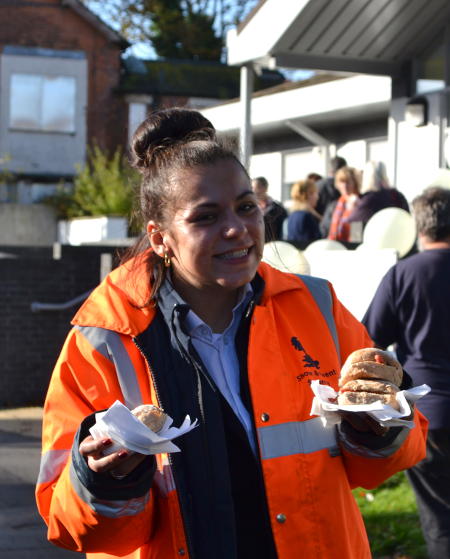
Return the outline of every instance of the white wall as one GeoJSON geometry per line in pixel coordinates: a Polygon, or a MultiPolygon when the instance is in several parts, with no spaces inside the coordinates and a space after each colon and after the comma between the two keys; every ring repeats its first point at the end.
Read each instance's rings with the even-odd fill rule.
{"type": "Polygon", "coordinates": [[[263,176],[268,180],[269,188],[268,192],[270,196],[276,200],[281,200],[282,192],[282,156],[281,152],[274,152],[263,154],[253,155],[250,160],[249,174],[251,178],[263,176]]]}
{"type": "Polygon", "coordinates": [[[442,128],[445,122],[441,106],[441,94],[427,94],[429,105],[429,120],[427,125],[416,127],[405,121],[405,109],[408,98],[399,98],[392,101],[389,131],[390,145],[392,159],[396,161],[395,185],[406,197],[410,201],[432,182],[438,173],[440,165],[441,141],[442,128]]]}

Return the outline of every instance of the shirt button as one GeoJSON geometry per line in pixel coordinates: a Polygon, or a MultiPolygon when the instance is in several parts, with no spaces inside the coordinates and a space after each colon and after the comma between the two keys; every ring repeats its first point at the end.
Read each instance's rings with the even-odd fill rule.
{"type": "Polygon", "coordinates": [[[178,554],[181,556],[184,556],[186,552],[185,551],[183,548],[181,548],[178,550],[178,554]]]}
{"type": "Polygon", "coordinates": [[[286,516],[282,513],[281,513],[276,516],[276,518],[277,522],[282,524],[283,523],[286,521],[286,516]]]}
{"type": "Polygon", "coordinates": [[[265,413],[262,413],[261,418],[262,421],[264,422],[268,422],[270,418],[269,414],[265,413]]]}

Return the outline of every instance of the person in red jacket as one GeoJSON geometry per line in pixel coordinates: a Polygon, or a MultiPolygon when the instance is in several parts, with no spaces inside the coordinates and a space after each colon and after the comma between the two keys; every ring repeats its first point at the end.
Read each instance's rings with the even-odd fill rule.
{"type": "Polygon", "coordinates": [[[310,415],[313,397],[310,381],[317,380],[337,389],[341,363],[353,350],[373,345],[364,327],[341,305],[328,281],[281,272],[260,261],[264,243],[264,221],[247,173],[235,155],[218,141],[213,125],[197,111],[173,108],[153,113],[137,128],[132,145],[133,163],[141,172],[140,203],[145,233],[132,258],[116,269],[95,289],[77,313],[53,373],[45,404],[41,468],[36,492],[39,511],[48,525],[48,538],[57,545],[86,553],[93,558],[165,559],[180,557],[195,559],[293,559],[299,556],[356,559],[369,559],[371,555],[363,521],[350,489],[357,486],[374,487],[396,472],[409,467],[424,456],[426,420],[415,411],[413,429],[394,427],[380,434],[363,415],[359,426],[345,418],[338,427],[324,427],[320,417],[310,415]],[[110,407],[117,399],[131,409],[140,404],[157,404],[179,425],[187,414],[198,420],[198,427],[176,439],[181,452],[144,456],[124,448],[107,455],[110,438],[94,440],[89,433],[97,411],[110,407]]]}
{"type": "MultiPolygon", "coordinates": [[[[352,236],[351,226],[348,220],[352,214],[357,203],[360,197],[360,181],[358,172],[355,168],[349,167],[342,167],[336,172],[335,179],[336,188],[340,191],[341,195],[338,199],[334,206],[330,206],[327,211],[332,211],[331,220],[328,236],[329,239],[348,242],[353,241],[352,236]]],[[[324,221],[328,217],[324,215],[324,221]]]]}

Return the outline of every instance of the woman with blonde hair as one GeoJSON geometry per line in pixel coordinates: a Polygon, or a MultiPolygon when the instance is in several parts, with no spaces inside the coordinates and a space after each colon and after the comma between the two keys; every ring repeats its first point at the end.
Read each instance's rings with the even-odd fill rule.
{"type": "Polygon", "coordinates": [[[335,184],[341,195],[337,201],[332,214],[330,228],[328,238],[340,241],[351,241],[350,234],[350,225],[349,218],[353,211],[357,202],[360,197],[360,179],[358,171],[351,167],[345,166],[338,170],[335,176],[335,184]]]}
{"type": "Polygon", "coordinates": [[[319,197],[317,186],[315,181],[311,179],[305,179],[295,182],[291,188],[292,212],[288,217],[287,228],[287,240],[299,248],[304,249],[307,245],[321,237],[319,226],[321,216],[315,209],[319,197]]]}

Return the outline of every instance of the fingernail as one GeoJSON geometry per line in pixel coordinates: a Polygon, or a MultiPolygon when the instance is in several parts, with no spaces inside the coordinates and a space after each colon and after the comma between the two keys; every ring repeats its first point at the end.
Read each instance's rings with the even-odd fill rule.
{"type": "Polygon", "coordinates": [[[103,446],[108,446],[112,444],[112,440],[108,438],[107,439],[103,439],[101,442],[103,446]]]}
{"type": "Polygon", "coordinates": [[[118,453],[118,457],[121,459],[123,459],[127,457],[128,456],[128,452],[124,451],[119,451],[118,453]]]}

